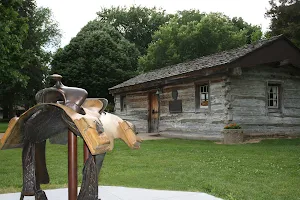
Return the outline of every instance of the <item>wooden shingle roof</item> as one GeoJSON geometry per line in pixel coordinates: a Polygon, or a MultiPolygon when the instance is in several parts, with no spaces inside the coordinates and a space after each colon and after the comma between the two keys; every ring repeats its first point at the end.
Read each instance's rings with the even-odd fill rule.
{"type": "Polygon", "coordinates": [[[275,41],[283,38],[287,39],[283,35],[279,35],[268,39],[261,40],[253,44],[249,44],[238,48],[210,55],[198,58],[190,61],[169,66],[159,69],[144,73],[130,79],[109,89],[109,90],[113,90],[121,88],[135,85],[153,81],[170,77],[191,72],[201,70],[206,68],[210,68],[231,63],[247,55],[254,51],[274,42],[275,41]]]}

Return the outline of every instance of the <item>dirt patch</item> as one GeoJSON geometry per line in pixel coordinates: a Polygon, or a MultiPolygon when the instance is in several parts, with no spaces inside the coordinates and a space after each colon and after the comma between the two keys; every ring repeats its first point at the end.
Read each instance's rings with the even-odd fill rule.
{"type": "MultiPolygon", "coordinates": [[[[239,144],[246,144],[251,143],[249,144],[254,143],[258,143],[262,140],[266,138],[261,138],[259,139],[250,139],[245,141],[239,144]]],[[[225,144],[222,142],[215,142],[215,144],[225,144]]]]}
{"type": "Polygon", "coordinates": [[[248,143],[258,143],[262,140],[264,139],[262,138],[257,138],[253,139],[250,139],[243,142],[243,143],[247,144],[248,143]]]}
{"type": "Polygon", "coordinates": [[[140,133],[136,135],[141,138],[143,140],[153,140],[168,139],[164,137],[159,134],[147,133],[140,133]]]}
{"type": "MultiPolygon", "coordinates": [[[[265,137],[259,138],[257,137],[253,138],[249,138],[244,141],[245,142],[239,143],[241,144],[245,144],[258,143],[262,141],[263,140],[279,139],[293,139],[298,138],[300,137],[295,137],[279,136],[273,136],[269,137],[265,137]]],[[[223,142],[217,141],[219,142],[215,142],[215,144],[224,144],[223,142]]]]}
{"type": "Polygon", "coordinates": [[[156,137],[161,137],[161,135],[159,134],[154,134],[149,136],[156,137]]]}

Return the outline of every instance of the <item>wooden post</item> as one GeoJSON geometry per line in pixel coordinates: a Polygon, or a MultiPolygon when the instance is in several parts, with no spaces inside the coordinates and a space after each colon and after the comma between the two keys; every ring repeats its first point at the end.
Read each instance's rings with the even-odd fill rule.
{"type": "Polygon", "coordinates": [[[78,176],[77,178],[77,137],[74,133],[69,130],[68,133],[68,199],[71,200],[76,200],[77,198],[78,176]]]}

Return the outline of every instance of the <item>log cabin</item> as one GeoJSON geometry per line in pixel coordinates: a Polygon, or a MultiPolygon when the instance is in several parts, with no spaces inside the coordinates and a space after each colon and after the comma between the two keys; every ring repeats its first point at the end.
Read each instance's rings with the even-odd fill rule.
{"type": "Polygon", "coordinates": [[[221,140],[223,137],[221,133],[225,125],[231,123],[238,123],[242,128],[246,136],[274,136],[278,135],[291,136],[300,136],[300,49],[282,34],[268,39],[261,40],[253,44],[203,57],[141,74],[109,89],[110,93],[114,96],[115,113],[124,119],[130,121],[135,125],[138,132],[158,133],[164,136],[191,139],[198,139],[221,140]]]}

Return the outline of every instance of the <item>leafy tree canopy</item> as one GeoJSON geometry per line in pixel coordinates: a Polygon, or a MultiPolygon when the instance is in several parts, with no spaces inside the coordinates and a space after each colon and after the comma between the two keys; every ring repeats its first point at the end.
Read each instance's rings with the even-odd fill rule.
{"type": "Polygon", "coordinates": [[[67,85],[85,88],[88,92],[90,97],[104,97],[111,100],[111,96],[107,93],[109,88],[136,75],[137,60],[139,53],[134,44],[131,43],[122,36],[115,28],[108,24],[97,20],[89,22],[85,27],[84,26],[74,39],[72,39],[68,45],[61,49],[59,49],[55,55],[51,64],[53,73],[59,73],[64,77],[63,82],[67,85]]]}
{"type": "Polygon", "coordinates": [[[170,16],[166,14],[164,10],[155,8],[137,7],[133,6],[129,8],[125,7],[118,7],[104,8],[98,13],[98,17],[101,22],[106,22],[110,24],[116,28],[124,37],[132,43],[134,43],[142,55],[146,53],[147,48],[152,39],[151,36],[160,26],[164,24],[169,20],[170,16]]]}
{"type": "Polygon", "coordinates": [[[22,102],[25,103],[32,104],[35,102],[34,97],[37,91],[44,87],[44,81],[43,81],[49,70],[48,66],[52,56],[52,53],[48,49],[54,48],[59,46],[61,35],[57,22],[53,20],[52,12],[49,8],[37,7],[34,6],[32,12],[27,16],[29,20],[28,24],[29,24],[28,36],[27,37],[23,44],[23,53],[22,57],[25,62],[22,66],[22,73],[29,77],[28,83],[26,89],[21,91],[22,102]]]}
{"type": "Polygon", "coordinates": [[[20,61],[20,56],[22,48],[22,44],[25,39],[27,35],[28,29],[27,19],[19,15],[18,11],[22,5],[21,1],[1,1],[0,4],[0,66],[0,84],[2,88],[6,82],[11,84],[9,85],[20,84],[26,87],[28,77],[24,76],[20,71],[20,66],[18,66],[17,62],[20,61]]]}
{"type": "Polygon", "coordinates": [[[253,26],[245,22],[240,18],[235,18],[231,19],[223,14],[215,13],[205,14],[198,11],[190,10],[192,11],[185,11],[177,13],[168,23],[160,27],[159,30],[154,33],[152,42],[147,50],[147,54],[139,58],[140,71],[147,71],[182,62],[221,51],[231,49],[260,39],[262,35],[261,28],[257,26],[253,26]]]}
{"type": "Polygon", "coordinates": [[[1,85],[0,92],[0,104],[4,111],[4,117],[14,117],[13,108],[15,104],[28,106],[34,102],[34,96],[37,90],[41,89],[43,86],[43,80],[48,69],[47,66],[52,55],[44,49],[49,45],[58,45],[60,36],[57,23],[53,20],[51,12],[48,8],[37,8],[35,0],[26,0],[22,1],[18,0],[0,1],[0,52],[0,81],[1,85]]]}
{"type": "Polygon", "coordinates": [[[300,0],[281,0],[277,1],[273,0],[270,0],[271,9],[266,12],[266,16],[270,18],[271,19],[270,30],[267,34],[268,37],[276,35],[283,34],[293,41],[299,48],[300,46],[300,0]]]}

